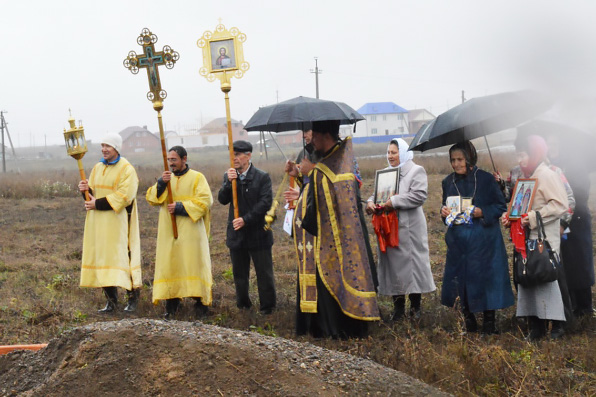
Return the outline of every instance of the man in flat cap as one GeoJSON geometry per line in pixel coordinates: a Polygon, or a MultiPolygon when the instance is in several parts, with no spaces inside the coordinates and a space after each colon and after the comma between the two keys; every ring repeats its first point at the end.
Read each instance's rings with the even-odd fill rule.
{"type": "Polygon", "coordinates": [[[251,257],[254,264],[256,274],[260,304],[260,313],[265,314],[271,314],[276,305],[276,299],[271,248],[273,244],[273,236],[271,230],[265,230],[265,216],[272,204],[272,184],[269,175],[251,164],[252,144],[246,141],[240,140],[233,142],[234,158],[234,168],[228,169],[223,178],[223,183],[218,195],[218,201],[224,205],[230,204],[228,220],[226,244],[229,248],[236,291],[236,303],[238,308],[250,308],[252,304],[249,295],[249,283],[250,263],[251,257]],[[239,217],[234,219],[234,211],[232,185],[233,179],[237,179],[237,192],[239,217]]]}
{"type": "Polygon", "coordinates": [[[117,286],[127,290],[128,303],[124,310],[129,313],[137,309],[139,289],[142,285],[140,250],[140,239],[136,197],[138,185],[138,179],[135,169],[125,158],[120,156],[122,141],[120,134],[109,133],[101,142],[102,159],[93,168],[88,180],[80,181],[78,187],[81,192],[89,191],[90,200],[85,202],[86,218],[84,233],[80,287],[102,288],[107,299],[106,306],[98,312],[106,313],[114,311],[118,300],[117,286]]]}

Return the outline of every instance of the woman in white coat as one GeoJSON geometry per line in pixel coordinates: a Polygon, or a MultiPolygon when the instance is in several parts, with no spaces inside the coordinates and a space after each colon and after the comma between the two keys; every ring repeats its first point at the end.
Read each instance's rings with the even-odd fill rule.
{"type": "Polygon", "coordinates": [[[427,198],[428,181],[424,168],[412,162],[413,153],[408,151],[409,146],[402,138],[396,138],[390,142],[387,151],[388,168],[399,168],[400,176],[397,194],[389,198],[387,202],[378,207],[373,203],[373,197],[368,198],[367,213],[372,214],[377,211],[389,211],[393,210],[397,212],[399,231],[399,247],[387,247],[385,254],[378,250],[379,261],[378,266],[379,294],[393,296],[394,310],[390,319],[394,321],[404,318],[406,295],[410,298],[410,315],[416,319],[420,319],[421,311],[421,294],[436,291],[430,265],[426,219],[422,207],[427,198]]]}

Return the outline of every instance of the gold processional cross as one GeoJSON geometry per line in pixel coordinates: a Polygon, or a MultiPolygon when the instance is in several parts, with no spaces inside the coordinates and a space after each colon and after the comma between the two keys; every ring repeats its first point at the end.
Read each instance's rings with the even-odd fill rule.
{"type": "MultiPolygon", "coordinates": [[[[158,40],[157,36],[145,27],[137,39],[137,43],[143,46],[143,54],[137,55],[135,51],[130,51],[127,57],[123,62],[124,66],[134,74],[138,73],[140,68],[146,68],[149,84],[149,91],[146,96],[153,104],[153,108],[157,111],[161,142],[164,170],[168,172],[167,153],[161,111],[163,108],[163,101],[167,96],[167,92],[161,88],[158,66],[164,66],[169,69],[173,68],[175,63],[179,60],[179,54],[168,45],[164,46],[162,51],[155,51],[154,45],[158,40]]],[[[174,239],[178,237],[175,215],[171,214],[174,239]]],[[[167,184],[168,195],[167,203],[172,204],[172,193],[170,183],[167,184]]]]}

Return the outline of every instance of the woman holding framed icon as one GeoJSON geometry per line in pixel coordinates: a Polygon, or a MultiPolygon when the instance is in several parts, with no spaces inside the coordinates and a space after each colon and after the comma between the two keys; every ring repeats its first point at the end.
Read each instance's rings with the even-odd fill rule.
{"type": "MultiPolygon", "coordinates": [[[[531,206],[527,210],[527,215],[520,218],[521,226],[530,230],[528,239],[538,239],[538,229],[536,213],[540,212],[544,225],[545,232],[552,249],[559,253],[560,247],[560,219],[569,210],[569,203],[566,190],[560,176],[555,171],[551,170],[547,162],[547,146],[545,141],[542,137],[535,135],[517,137],[515,142],[516,154],[523,177],[535,180],[535,191],[531,200],[531,206]]],[[[564,334],[564,325],[566,320],[563,296],[566,290],[565,280],[561,279],[529,287],[518,285],[517,307],[516,316],[521,317],[527,317],[530,330],[528,337],[530,341],[538,340],[546,336],[548,321],[552,321],[551,338],[555,340],[564,334]]],[[[504,217],[503,224],[507,226],[515,217],[504,217]]],[[[520,182],[524,179],[518,179],[515,190],[519,190],[520,182]]],[[[515,197],[516,191],[511,196],[515,197]]]]}
{"type": "Polygon", "coordinates": [[[466,330],[475,333],[478,329],[475,313],[484,312],[482,331],[485,335],[497,333],[495,311],[513,305],[514,301],[508,269],[508,260],[501,232],[499,219],[507,207],[502,193],[493,176],[489,173],[481,170],[476,166],[477,158],[476,150],[470,141],[453,145],[449,150],[450,162],[454,172],[442,180],[443,200],[441,215],[448,226],[445,238],[447,245],[447,255],[444,273],[441,304],[452,307],[459,301],[464,315],[466,330]],[[460,202],[462,206],[454,211],[447,205],[451,202],[460,202]]]}
{"type": "Polygon", "coordinates": [[[421,294],[436,290],[430,266],[427,226],[422,206],[427,198],[428,181],[424,168],[412,162],[413,155],[404,139],[396,138],[388,144],[387,155],[388,167],[384,170],[378,171],[375,186],[375,194],[368,199],[366,211],[370,214],[386,211],[396,211],[398,221],[399,245],[395,247],[387,246],[385,252],[378,250],[378,266],[379,294],[393,296],[394,310],[389,320],[393,321],[404,318],[406,298],[408,295],[410,303],[410,314],[415,320],[421,317],[421,294]]]}

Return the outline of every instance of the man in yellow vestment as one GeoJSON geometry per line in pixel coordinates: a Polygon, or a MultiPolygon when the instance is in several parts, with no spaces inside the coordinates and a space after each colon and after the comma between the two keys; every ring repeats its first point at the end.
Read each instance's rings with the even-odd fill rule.
{"type": "Polygon", "coordinates": [[[210,229],[210,211],[213,201],[210,188],[203,174],[189,168],[187,164],[187,151],[181,146],[173,146],[167,155],[170,171],[164,171],[157,183],[148,189],[146,198],[150,205],[160,206],[155,271],[153,286],[153,303],[157,304],[161,300],[166,300],[166,319],[172,318],[178,309],[182,297],[191,297],[195,298],[195,312],[198,317],[207,313],[207,306],[211,305],[212,279],[210,255],[208,241],[210,229]],[[171,214],[175,215],[178,233],[178,238],[174,239],[171,214]],[[172,204],[168,204],[167,182],[171,184],[172,204]]]}
{"type": "Polygon", "coordinates": [[[117,287],[127,289],[128,303],[124,310],[129,313],[135,311],[138,303],[139,289],[142,285],[139,229],[136,199],[138,179],[135,169],[126,159],[120,156],[122,141],[121,135],[110,133],[101,141],[102,160],[93,167],[88,180],[80,181],[78,187],[81,192],[89,191],[90,200],[85,202],[87,212],[84,233],[80,287],[102,288],[107,299],[107,304],[100,312],[106,313],[114,311],[118,298],[117,287]]]}

